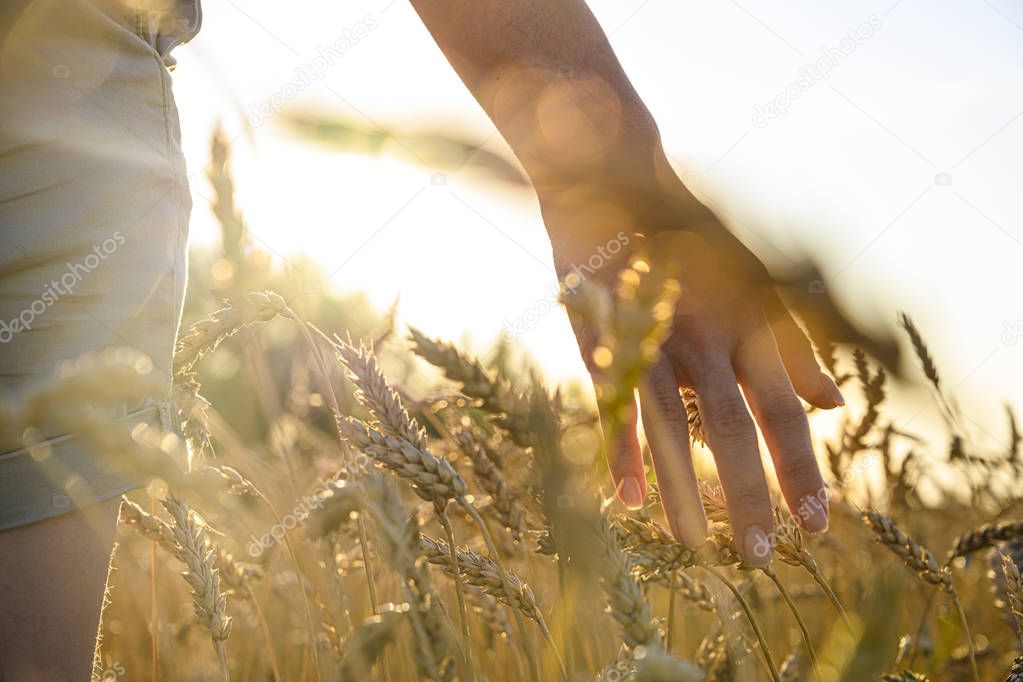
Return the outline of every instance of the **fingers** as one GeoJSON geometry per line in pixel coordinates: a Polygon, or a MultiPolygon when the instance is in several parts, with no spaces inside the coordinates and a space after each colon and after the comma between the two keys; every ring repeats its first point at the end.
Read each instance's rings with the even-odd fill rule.
{"type": "Polygon", "coordinates": [[[679,393],[678,381],[669,363],[664,359],[652,366],[640,388],[640,403],[644,430],[648,441],[664,509],[671,531],[678,541],[691,548],[699,547],[707,538],[707,522],[697,486],[697,478],[690,452],[687,415],[679,393]]]}
{"type": "MultiPolygon", "coordinates": [[[[646,492],[646,484],[642,456],[637,434],[638,414],[636,402],[634,397],[626,408],[629,414],[621,430],[616,436],[607,456],[609,470],[618,496],[629,510],[642,508],[646,492]]],[[[573,317],[569,317],[580,349],[581,356],[591,375],[599,369],[593,364],[592,352],[596,344],[596,332],[573,317]]],[[[601,427],[606,430],[609,426],[602,422],[601,427]]]]}
{"type": "Polygon", "coordinates": [[[771,334],[765,327],[764,333],[757,334],[739,348],[733,361],[736,373],[762,432],[775,465],[781,489],[793,517],[809,532],[820,532],[826,530],[828,523],[826,490],[812,446],[807,418],[802,404],[794,391],[771,334]]]}
{"type": "Polygon", "coordinates": [[[646,483],[642,455],[637,434],[638,417],[636,402],[634,398],[627,408],[631,415],[625,422],[621,430],[616,436],[608,456],[609,470],[618,495],[625,506],[630,509],[642,508],[646,492],[646,483]]]}
{"type": "Polygon", "coordinates": [[[726,501],[737,548],[746,563],[753,566],[764,566],[770,563],[771,551],[769,536],[773,529],[772,509],[759,451],[754,423],[747,409],[728,358],[715,357],[703,359],[695,388],[707,439],[714,456],[726,501]]]}
{"type": "Polygon", "coordinates": [[[844,405],[845,402],[840,390],[833,380],[821,370],[810,342],[777,295],[772,291],[765,296],[764,308],[776,341],[779,354],[796,393],[811,404],[819,408],[828,409],[844,405]]]}

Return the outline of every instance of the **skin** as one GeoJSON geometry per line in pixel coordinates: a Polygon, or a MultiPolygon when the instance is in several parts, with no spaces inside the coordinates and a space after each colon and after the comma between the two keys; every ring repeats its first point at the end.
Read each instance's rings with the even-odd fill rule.
{"type": "Polygon", "coordinates": [[[104,593],[116,529],[120,498],[77,510],[43,521],[0,533],[0,680],[23,681],[77,681],[90,679],[104,593]]]}
{"type": "MultiPolygon", "coordinates": [[[[643,383],[631,422],[608,457],[612,479],[623,502],[632,509],[642,505],[646,482],[637,429],[642,420],[670,527],[679,540],[692,547],[706,539],[707,524],[698,493],[680,387],[694,388],[740,550],[749,565],[764,565],[770,561],[769,535],[773,528],[769,491],[758,446],[757,425],[764,434],[788,508],[807,531],[818,532],[827,529],[827,502],[800,397],[819,408],[832,408],[845,403],[837,386],[821,370],[806,337],[775,294],[764,266],[688,191],[668,163],[653,119],[630,83],[600,27],[583,0],[411,0],[414,7],[448,60],[514,151],[534,185],[551,241],[556,268],[562,278],[620,234],[645,234],[658,263],[678,266],[683,293],[668,342],[643,383]]],[[[610,283],[629,255],[625,250],[590,276],[610,283]]],[[[572,320],[584,361],[590,366],[593,343],[591,330],[572,320]]]]}
{"type": "MultiPolygon", "coordinates": [[[[677,539],[693,547],[705,540],[707,525],[697,491],[680,386],[695,389],[741,551],[749,564],[762,565],[769,560],[764,535],[774,527],[755,425],[759,425],[772,456],[787,504],[806,529],[819,532],[827,527],[826,502],[806,505],[804,498],[822,498],[823,484],[811,447],[806,419],[798,396],[823,409],[843,404],[839,389],[820,370],[809,343],[772,290],[765,269],[684,186],[667,162],[655,123],[625,75],[598,23],[582,0],[412,0],[413,5],[449,61],[512,148],[533,182],[552,244],[555,265],[562,277],[622,233],[645,234],[661,261],[680,266],[683,295],[661,358],[642,383],[633,419],[608,458],[613,481],[625,505],[639,507],[647,488],[636,428],[643,421],[668,520],[677,539]]],[[[89,677],[116,526],[117,499],[0,534],[0,680],[83,680],[89,677]],[[39,609],[60,593],[60,609],[39,609]]],[[[592,276],[610,282],[629,254],[624,250],[592,276]]],[[[592,351],[591,331],[573,321],[584,360],[589,364],[592,351]]]]}

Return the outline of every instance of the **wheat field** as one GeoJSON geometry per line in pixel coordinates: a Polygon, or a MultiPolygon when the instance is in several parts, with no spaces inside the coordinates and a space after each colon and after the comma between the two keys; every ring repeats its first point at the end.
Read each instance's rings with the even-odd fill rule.
{"type": "MultiPolygon", "coordinates": [[[[224,239],[218,254],[194,259],[188,303],[172,369],[184,440],[121,427],[103,409],[143,397],[154,381],[145,360],[125,350],[80,359],[7,419],[25,426],[59,417],[96,449],[130,449],[151,483],[125,499],[95,669],[95,680],[449,680],[637,680],[1023,680],[1023,513],[1023,458],[1016,421],[1009,410],[1003,449],[975,446],[963,411],[948,391],[922,334],[907,316],[900,320],[918,361],[917,371],[943,413],[944,428],[917,434],[886,414],[893,386],[877,363],[856,348],[822,348],[822,357],[850,400],[834,432],[816,432],[832,510],[830,532],[815,537],[802,532],[783,505],[777,507],[771,568],[749,569],[739,560],[712,467],[702,467],[701,495],[712,529],[707,545],[690,550],[674,541],[662,518],[655,485],[641,511],[625,511],[609,488],[597,411],[613,426],[617,399],[632,393],[651,353],[660,332],[673,287],[636,261],[623,280],[631,304],[612,306],[611,293],[595,286],[571,305],[615,332],[595,411],[576,391],[557,392],[500,347],[484,362],[424,330],[399,328],[392,313],[377,314],[360,297],[301,296],[302,277],[273,269],[269,257],[247,241],[223,142],[215,138],[210,176],[224,239]],[[90,411],[68,409],[86,394],[90,411]]],[[[700,415],[688,400],[692,441],[701,443],[700,415]]]]}

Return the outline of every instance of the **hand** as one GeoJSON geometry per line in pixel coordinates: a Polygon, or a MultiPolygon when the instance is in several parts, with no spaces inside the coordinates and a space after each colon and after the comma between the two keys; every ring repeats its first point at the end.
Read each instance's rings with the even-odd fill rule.
{"type": "MultiPolygon", "coordinates": [[[[636,425],[642,418],[669,526],[678,540],[693,548],[706,540],[707,526],[691,456],[687,416],[679,388],[694,389],[704,431],[717,466],[738,550],[748,564],[758,566],[770,562],[773,516],[755,425],[759,425],[770,452],[787,505],[797,521],[811,533],[826,530],[828,513],[824,484],[812,448],[806,414],[798,396],[821,409],[845,404],[837,385],[821,371],[809,342],[775,293],[765,268],[717,219],[679,184],[679,190],[654,205],[640,199],[601,205],[601,197],[621,196],[604,192],[541,195],[541,203],[554,246],[555,264],[562,279],[571,272],[611,284],[636,241],[633,230],[646,233],[653,266],[670,261],[681,267],[682,294],[659,360],[651,367],[640,387],[640,400],[608,456],[612,479],[623,502],[632,509],[642,506],[646,484],[636,425]],[[642,219],[639,207],[650,207],[642,219]]],[[[595,335],[577,320],[572,321],[584,360],[589,367],[595,335]]]]}

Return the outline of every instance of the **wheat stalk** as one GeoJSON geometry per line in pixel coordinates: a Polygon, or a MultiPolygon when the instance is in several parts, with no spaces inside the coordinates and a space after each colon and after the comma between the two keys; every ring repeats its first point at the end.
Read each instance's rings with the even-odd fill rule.
{"type": "Polygon", "coordinates": [[[480,485],[491,497],[492,502],[490,506],[503,527],[509,529],[515,539],[520,539],[526,530],[525,511],[503,475],[483,445],[469,430],[463,429],[455,433],[455,439],[461,450],[471,461],[475,478],[480,485]]]}
{"type": "Polygon", "coordinates": [[[480,401],[483,409],[495,416],[497,424],[505,429],[516,443],[523,447],[529,447],[533,440],[525,415],[528,411],[528,403],[524,397],[513,390],[506,380],[483,368],[479,361],[468,357],[453,346],[442,341],[430,339],[417,329],[409,327],[414,352],[431,364],[441,369],[447,378],[460,384],[462,392],[469,397],[480,401]]]}
{"type": "MultiPolygon", "coordinates": [[[[759,568],[775,585],[778,591],[796,620],[813,669],[815,678],[819,681],[821,680],[818,661],[812,639],[806,624],[801,614],[791,596],[781,580],[769,565],[768,567],[759,568]]],[[[781,676],[781,670],[778,675],[781,676]]]]}
{"type": "Polygon", "coordinates": [[[635,569],[643,580],[653,579],[659,574],[666,574],[699,565],[730,566],[740,564],[741,560],[731,545],[731,540],[720,533],[714,533],[708,542],[698,549],[690,549],[675,540],[668,531],[653,521],[625,515],[614,518],[612,528],[623,550],[632,556],[635,569]]]}
{"type": "Polygon", "coordinates": [[[1018,566],[1011,555],[1000,553],[1001,567],[1005,582],[1006,601],[1016,626],[1016,633],[1023,646],[1023,577],[1018,566]]]}
{"type": "Polygon", "coordinates": [[[345,644],[342,658],[339,665],[339,673],[343,682],[355,682],[361,680],[370,679],[371,669],[375,662],[380,659],[386,649],[397,637],[398,629],[405,619],[405,613],[399,609],[390,609],[374,615],[360,623],[349,637],[345,644]]]}
{"type": "Polygon", "coordinates": [[[708,565],[704,565],[703,569],[712,575],[719,581],[732,593],[754,631],[756,637],[759,644],[764,661],[773,682],[780,682],[780,675],[767,641],[762,629],[756,619],[748,602],[739,589],[720,572],[708,565]]]}
{"type": "Polygon", "coordinates": [[[409,482],[417,494],[425,500],[432,502],[440,511],[452,499],[460,498],[467,493],[468,489],[463,479],[445,459],[439,459],[427,450],[418,448],[409,442],[389,436],[352,417],[341,417],[340,424],[345,435],[356,447],[381,465],[409,482]]]}
{"type": "Polygon", "coordinates": [[[902,558],[908,567],[926,582],[937,586],[951,596],[958,612],[969,644],[971,665],[976,682],[980,680],[976,659],[975,647],[970,627],[951,579],[951,573],[947,567],[940,567],[930,552],[899,529],[892,519],[874,511],[865,511],[862,515],[863,520],[874,532],[876,539],[894,553],[902,558]]]}
{"type": "Polygon", "coordinates": [[[890,518],[874,511],[864,511],[861,516],[864,522],[875,533],[875,539],[902,559],[910,569],[925,581],[949,593],[953,592],[951,574],[947,568],[941,567],[930,552],[903,532],[890,518]]]}
{"type": "Polygon", "coordinates": [[[899,318],[899,324],[906,332],[910,339],[913,349],[921,363],[922,368],[926,377],[939,392],[941,391],[941,384],[936,365],[923,339],[921,334],[910,317],[904,313],[900,313],[899,318]]]}
{"type": "Polygon", "coordinates": [[[511,642],[510,626],[505,611],[499,607],[500,603],[497,598],[474,586],[468,586],[466,593],[468,601],[472,603],[474,612],[478,615],[484,627],[486,648],[492,649],[496,641],[503,639],[511,642]]]}
{"type": "Polygon", "coordinates": [[[619,535],[614,528],[602,519],[600,536],[601,550],[599,571],[612,616],[621,626],[625,644],[631,648],[642,646],[648,648],[659,648],[663,646],[661,635],[652,617],[649,606],[639,584],[633,576],[633,564],[620,542],[619,535]]]}
{"type": "Polygon", "coordinates": [[[375,355],[368,349],[362,346],[356,348],[336,337],[335,351],[358,389],[356,397],[371,412],[378,422],[380,430],[385,434],[407,441],[416,448],[422,450],[427,449],[426,433],[418,423],[409,414],[395,390],[389,386],[378,365],[375,355]]]}
{"type": "Polygon", "coordinates": [[[1023,682],[1023,655],[1015,658],[1011,666],[1005,682],[1023,682]]]}
{"type": "MultiPolygon", "coordinates": [[[[446,460],[429,459],[433,454],[428,452],[426,433],[408,413],[397,393],[389,386],[372,353],[364,347],[357,349],[337,338],[336,351],[340,360],[346,367],[350,377],[357,387],[357,398],[374,416],[382,433],[407,446],[406,450],[419,452],[419,462],[424,465],[412,479],[420,482],[427,468],[438,470],[446,460]]],[[[444,509],[448,501],[462,494],[453,487],[449,493],[439,495],[437,486],[433,486],[433,500],[438,519],[446,532],[450,547],[455,545],[453,530],[444,509]]],[[[470,639],[470,633],[461,575],[455,573],[455,585],[461,626],[467,649],[470,639]]],[[[374,456],[371,451],[365,452],[393,470],[394,459],[384,461],[381,456],[374,456]]],[[[449,465],[445,473],[449,472],[457,476],[449,465]]]]}
{"type": "Polygon", "coordinates": [[[212,641],[225,679],[230,679],[224,643],[231,634],[232,619],[227,614],[227,596],[220,589],[219,571],[215,566],[217,553],[207,538],[205,529],[195,523],[186,504],[172,496],[162,501],[163,505],[174,520],[172,532],[179,556],[187,568],[183,575],[192,589],[194,610],[200,622],[211,634],[212,641]]]}
{"type": "Polygon", "coordinates": [[[699,480],[697,485],[705,512],[709,521],[719,523],[728,523],[728,518],[727,507],[723,492],[720,486],[713,485],[703,480],[699,480]]]}
{"type": "Polygon", "coordinates": [[[435,610],[442,607],[433,590],[429,574],[419,560],[421,554],[418,544],[419,523],[416,515],[407,516],[396,490],[378,475],[363,477],[355,489],[359,497],[359,505],[371,513],[381,534],[381,546],[387,562],[402,578],[402,592],[412,607],[409,614],[417,645],[414,651],[414,660],[421,676],[437,681],[450,677],[449,640],[441,623],[443,619],[435,617],[435,610]]]}
{"type": "Polygon", "coordinates": [[[775,552],[782,561],[790,565],[803,568],[812,578],[822,590],[839,614],[850,633],[854,632],[852,624],[843,605],[821,572],[815,559],[804,546],[802,532],[790,516],[782,512],[779,508],[775,506],[774,510],[775,520],[775,552]]]}
{"type": "Polygon", "coordinates": [[[287,310],[287,303],[275,292],[248,292],[243,300],[228,302],[226,306],[212,313],[206,318],[192,324],[187,331],[180,335],[176,344],[173,365],[173,373],[177,375],[189,372],[202,357],[216,348],[219,344],[245,327],[253,324],[267,322],[287,310]]]}
{"type": "Polygon", "coordinates": [[[953,549],[949,552],[948,563],[959,557],[967,557],[979,551],[993,547],[1001,543],[1019,539],[1023,539],[1023,521],[1006,522],[986,524],[960,535],[956,540],[953,549]]]}
{"type": "MultiPolygon", "coordinates": [[[[531,589],[514,573],[506,570],[490,558],[463,547],[457,547],[456,552],[459,573],[463,575],[469,584],[480,589],[504,604],[518,610],[524,615],[538,624],[542,631],[547,631],[547,626],[531,589]],[[506,594],[505,581],[513,588],[511,596],[506,594]]],[[[443,540],[421,535],[419,541],[419,548],[429,563],[439,566],[447,575],[454,576],[456,571],[451,558],[451,553],[448,543],[443,540]]]]}

